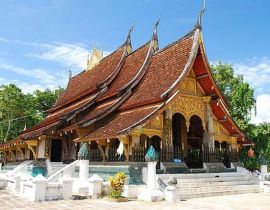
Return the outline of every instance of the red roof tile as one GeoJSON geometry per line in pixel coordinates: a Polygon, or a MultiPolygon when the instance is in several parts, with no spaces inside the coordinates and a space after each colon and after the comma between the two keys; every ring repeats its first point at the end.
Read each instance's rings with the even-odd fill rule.
{"type": "Polygon", "coordinates": [[[101,100],[114,95],[117,94],[120,89],[121,88],[132,80],[138,72],[144,61],[146,57],[149,47],[150,43],[147,43],[142,47],[131,53],[126,59],[124,65],[123,65],[119,74],[116,79],[110,87],[108,91],[102,96],[100,100],[101,100]]]}
{"type": "Polygon", "coordinates": [[[76,76],[70,79],[66,90],[57,101],[57,102],[54,109],[66,105],[79,99],[96,90],[96,86],[105,79],[111,74],[118,64],[121,58],[124,51],[124,47],[122,47],[117,50],[100,61],[100,63],[91,70],[89,71],[84,71],[76,76]]]}
{"type": "Polygon", "coordinates": [[[119,114],[112,120],[105,125],[105,126],[101,127],[95,131],[88,135],[83,138],[83,141],[86,141],[96,139],[104,139],[114,137],[118,135],[119,135],[122,130],[127,128],[142,120],[148,115],[149,115],[159,108],[158,104],[154,106],[150,106],[143,108],[126,111],[119,114]]]}
{"type": "Polygon", "coordinates": [[[192,35],[180,40],[174,44],[158,52],[153,56],[149,66],[145,77],[142,83],[138,89],[122,107],[123,108],[144,104],[161,99],[161,95],[170,88],[177,79],[181,74],[188,60],[190,55],[194,37],[193,35],[192,35]]]}

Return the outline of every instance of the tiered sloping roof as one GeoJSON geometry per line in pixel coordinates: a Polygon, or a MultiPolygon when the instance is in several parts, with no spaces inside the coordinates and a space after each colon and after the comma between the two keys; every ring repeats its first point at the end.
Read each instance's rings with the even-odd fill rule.
{"type": "MultiPolygon", "coordinates": [[[[88,134],[77,141],[85,141],[116,137],[120,135],[127,134],[136,126],[141,125],[163,109],[166,104],[174,97],[178,90],[179,84],[188,72],[193,68],[196,77],[205,94],[210,96],[214,99],[211,105],[215,116],[232,135],[236,135],[239,139],[246,138],[231,118],[227,110],[227,104],[226,100],[219,90],[212,76],[205,52],[201,37],[201,25],[197,24],[192,31],[171,44],[162,49],[158,50],[157,27],[157,23],[151,40],[133,52],[127,52],[127,47],[132,44],[128,41],[114,52],[105,58],[91,71],[85,71],[71,79],[68,84],[66,91],[61,95],[56,103],[54,108],[50,110],[50,114],[46,119],[36,126],[24,132],[21,136],[24,139],[30,139],[51,131],[61,131],[67,127],[86,128],[91,127],[88,134]],[[216,100],[220,100],[219,105],[216,100]]],[[[130,40],[130,32],[127,40],[130,40]]]]}

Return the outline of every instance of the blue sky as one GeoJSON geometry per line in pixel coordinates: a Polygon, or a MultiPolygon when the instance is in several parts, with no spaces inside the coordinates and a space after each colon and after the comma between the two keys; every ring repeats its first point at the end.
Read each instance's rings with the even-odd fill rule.
{"type": "MultiPolygon", "coordinates": [[[[74,74],[80,72],[85,66],[87,56],[96,41],[98,47],[107,52],[111,52],[123,43],[129,28],[134,22],[135,26],[132,36],[133,49],[135,49],[150,39],[154,23],[160,15],[161,20],[158,30],[160,48],[188,32],[194,26],[199,11],[202,5],[202,0],[113,0],[26,0],[22,1],[16,0],[0,0],[0,84],[16,83],[26,92],[31,92],[36,89],[53,88],[66,85],[68,76],[67,69],[69,65],[74,74]]],[[[255,90],[258,103],[258,116],[253,118],[253,122],[270,121],[270,62],[270,54],[269,45],[270,29],[269,25],[270,15],[270,1],[264,0],[222,0],[207,0],[206,12],[203,18],[203,36],[209,61],[213,63],[220,60],[232,64],[237,73],[244,74],[244,78],[250,83],[255,90]]]]}

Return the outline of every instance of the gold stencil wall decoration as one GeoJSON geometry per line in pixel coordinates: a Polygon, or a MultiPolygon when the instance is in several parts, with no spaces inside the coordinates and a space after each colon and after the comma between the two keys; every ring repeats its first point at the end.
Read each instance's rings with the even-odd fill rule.
{"type": "Polygon", "coordinates": [[[205,102],[206,103],[203,97],[180,94],[169,104],[169,108],[175,113],[180,113],[185,117],[186,121],[187,128],[189,127],[189,123],[190,119],[193,115],[197,115],[202,121],[202,125],[205,130],[206,126],[206,122],[205,118],[206,108],[205,102]]]}

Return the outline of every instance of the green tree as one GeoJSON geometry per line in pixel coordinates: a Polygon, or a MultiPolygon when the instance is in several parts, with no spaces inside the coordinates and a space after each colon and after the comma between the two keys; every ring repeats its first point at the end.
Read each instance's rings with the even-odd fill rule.
{"type": "Polygon", "coordinates": [[[63,93],[64,89],[60,87],[58,89],[54,90],[47,89],[44,91],[36,90],[34,93],[34,99],[36,111],[37,109],[44,118],[46,115],[46,111],[53,107],[59,95],[63,93]]]}
{"type": "Polygon", "coordinates": [[[251,116],[250,114],[255,105],[254,91],[247,82],[245,82],[242,75],[236,75],[231,65],[220,62],[216,65],[212,65],[212,69],[213,75],[220,89],[229,103],[229,110],[230,114],[240,127],[242,129],[246,131],[248,127],[248,124],[250,120],[251,116]]]}
{"type": "Polygon", "coordinates": [[[240,158],[241,160],[248,169],[252,170],[259,169],[261,163],[262,164],[270,164],[270,123],[262,123],[257,126],[253,125],[249,125],[248,134],[250,138],[253,142],[255,146],[254,149],[254,157],[251,158],[247,156],[247,153],[249,148],[246,147],[241,150],[241,154],[240,158]]]}
{"type": "Polygon", "coordinates": [[[28,128],[33,126],[44,118],[48,109],[52,108],[59,94],[63,92],[62,88],[57,89],[52,91],[48,89],[44,91],[35,91],[34,94],[24,94],[20,88],[13,84],[8,85],[4,85],[0,86],[0,141],[7,141],[16,138],[23,130],[25,126],[28,128]]]}
{"type": "Polygon", "coordinates": [[[25,124],[31,122],[31,124],[35,123],[35,118],[29,119],[31,118],[22,118],[27,115],[32,115],[34,110],[31,107],[32,102],[31,101],[32,97],[29,95],[25,95],[19,88],[12,84],[8,85],[2,85],[0,88],[0,140],[6,141],[17,137],[18,133],[23,130],[25,124]],[[13,120],[17,118],[19,120],[13,120]]]}

